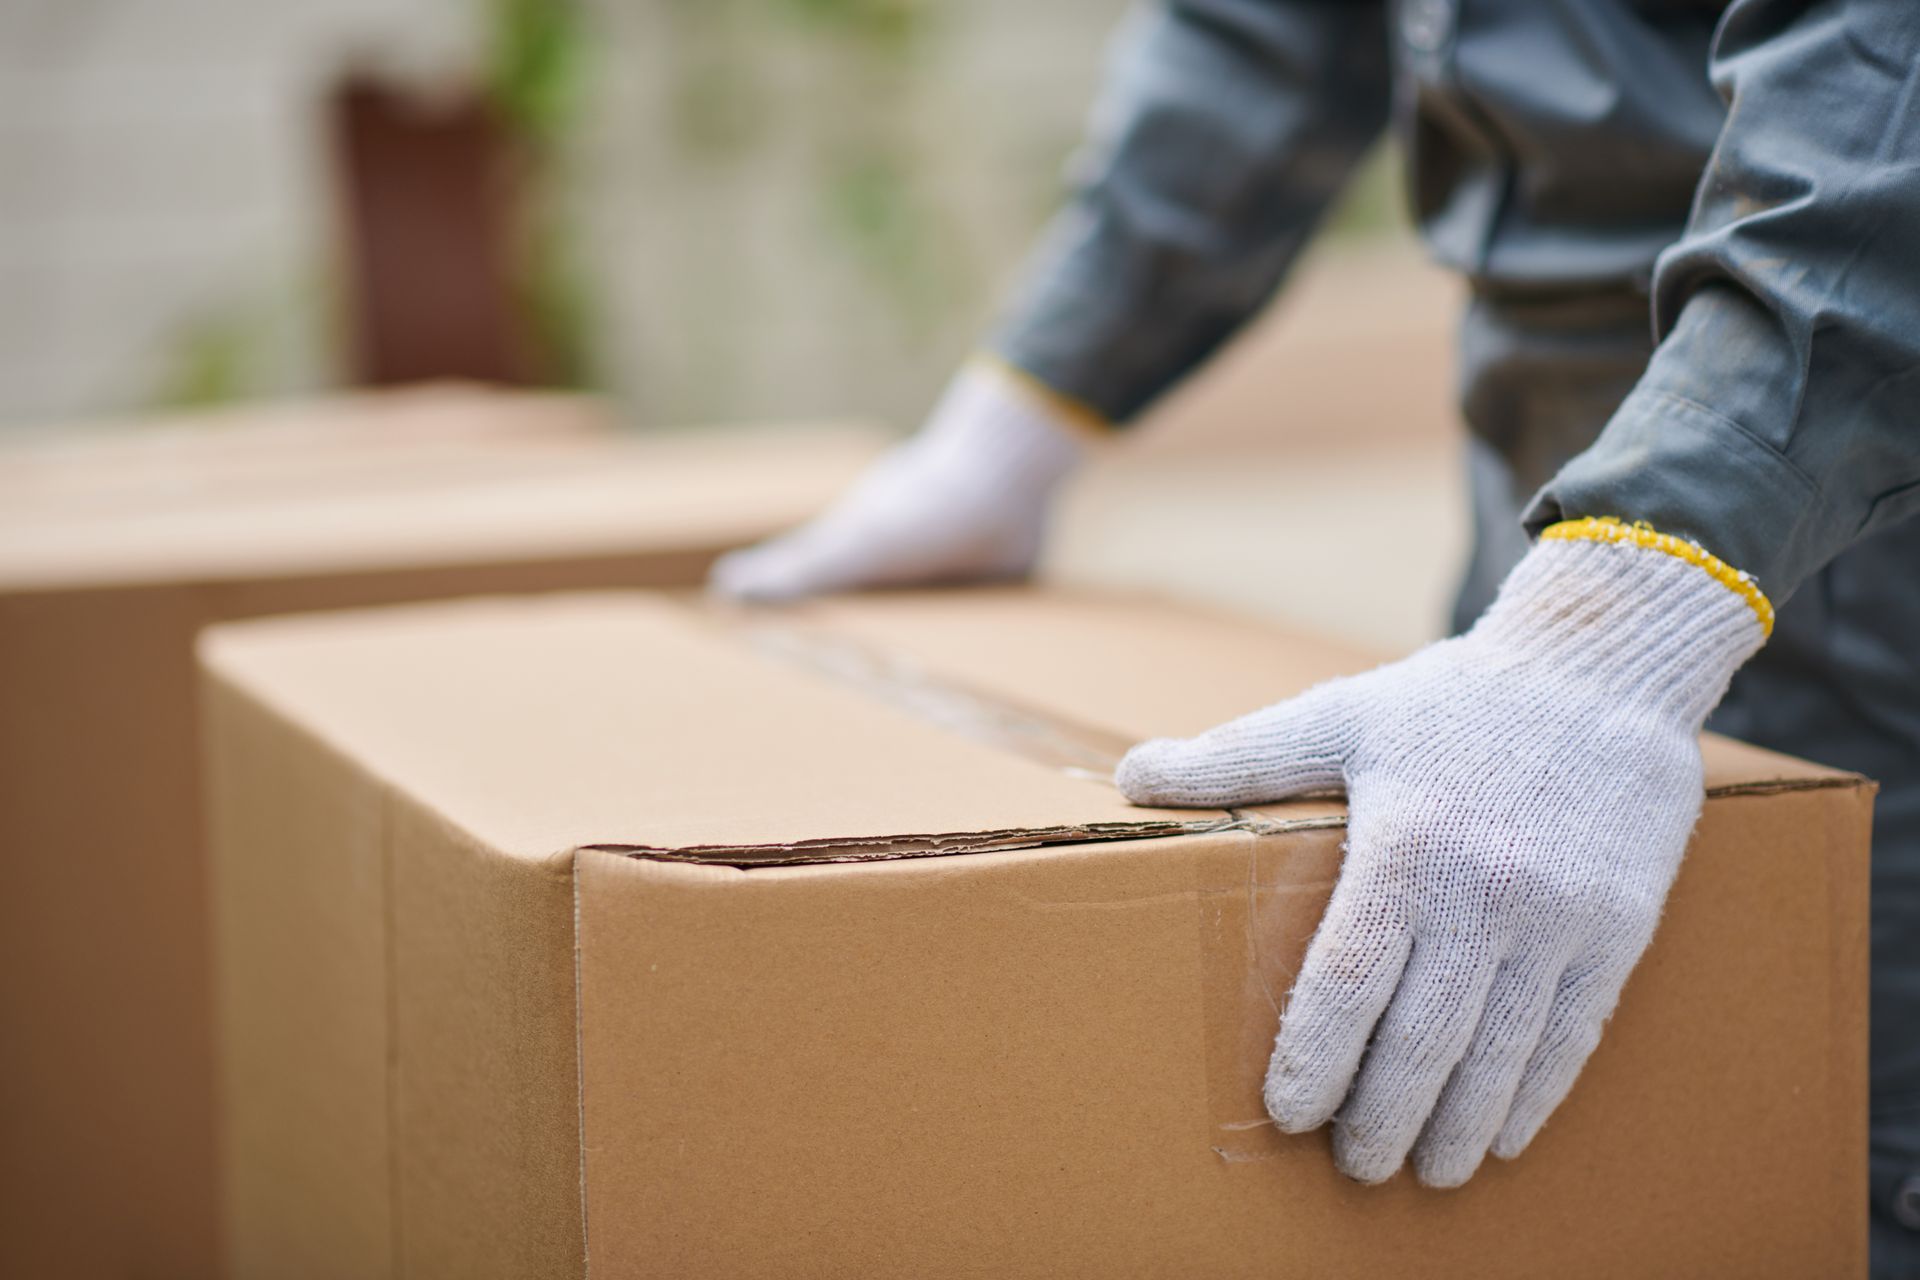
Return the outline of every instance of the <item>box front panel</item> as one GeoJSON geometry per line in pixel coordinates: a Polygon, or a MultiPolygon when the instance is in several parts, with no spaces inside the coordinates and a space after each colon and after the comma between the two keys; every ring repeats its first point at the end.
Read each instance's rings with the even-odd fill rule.
{"type": "Polygon", "coordinates": [[[1864,1267],[1864,878],[1868,800],[1863,788],[1828,788],[1712,801],[1657,938],[1592,1064],[1534,1146],[1514,1163],[1491,1161],[1463,1190],[1428,1191],[1404,1173],[1381,1188],[1351,1183],[1333,1171],[1325,1131],[1289,1138],[1264,1123],[1259,1087],[1280,1004],[1337,872],[1339,831],[1214,836],[859,866],[737,871],[583,855],[579,873],[589,1255],[594,1276],[891,1274],[1365,1276],[1844,1275],[1864,1267]]]}

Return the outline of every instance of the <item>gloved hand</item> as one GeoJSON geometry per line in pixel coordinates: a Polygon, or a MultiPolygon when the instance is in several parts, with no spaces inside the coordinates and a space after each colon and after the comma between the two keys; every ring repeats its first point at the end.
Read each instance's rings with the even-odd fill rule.
{"type": "Polygon", "coordinates": [[[919,434],[882,457],[833,508],[800,529],[756,547],[729,554],[716,563],[708,585],[720,595],[746,600],[775,601],[867,588],[991,581],[1025,577],[1037,559],[1053,492],[1082,456],[1087,429],[1070,420],[1067,406],[1024,382],[1024,375],[986,360],[963,368],[919,434]]]}
{"type": "Polygon", "coordinates": [[[1772,608],[1750,581],[1691,544],[1609,520],[1554,525],[1508,578],[1495,604],[1471,631],[1367,674],[1332,681],[1188,740],[1149,740],[1127,753],[1115,779],[1130,801],[1153,806],[1235,807],[1345,785],[1351,813],[1342,874],[1292,990],[1269,1066],[1264,1101],[1281,1130],[1301,1133],[1337,1116],[1333,1142],[1338,1168],[1365,1183],[1389,1178],[1411,1151],[1421,1181],[1446,1188],[1465,1182],[1487,1153],[1517,1157],[1569,1090],[1652,934],[1704,799],[1697,733],[1737,667],[1765,641],[1772,608]]]}

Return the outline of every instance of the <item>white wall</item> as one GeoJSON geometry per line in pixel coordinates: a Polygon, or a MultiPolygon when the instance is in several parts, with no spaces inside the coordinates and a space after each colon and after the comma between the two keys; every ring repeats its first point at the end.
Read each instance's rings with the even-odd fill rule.
{"type": "Polygon", "coordinates": [[[591,179],[589,234],[608,306],[603,342],[610,380],[649,421],[764,418],[852,411],[905,421],[916,414],[975,338],[1061,186],[1061,166],[1077,138],[1120,0],[975,0],[931,6],[922,39],[906,51],[873,53],[854,40],[766,17],[734,27],[688,16],[695,6],[602,0],[598,7],[627,62],[602,80],[603,97],[583,149],[591,179]],[[686,105],[713,84],[745,87],[736,133],[705,139],[686,105]],[[866,172],[879,191],[868,194],[901,216],[861,231],[844,216],[866,172]]]}
{"type": "MultiPolygon", "coordinates": [[[[830,24],[807,23],[796,0],[589,0],[598,79],[574,157],[576,219],[600,317],[600,371],[647,422],[868,411],[903,419],[916,412],[969,341],[1053,194],[1121,0],[941,0],[927,4],[926,36],[902,55],[875,54],[830,24]],[[687,128],[686,102],[717,88],[744,127],[732,146],[709,147],[687,128]],[[875,200],[881,208],[879,238],[849,228],[875,200]]],[[[0,4],[0,427],[145,408],[181,386],[195,364],[230,362],[237,387],[254,395],[315,386],[333,377],[328,206],[317,106],[325,86],[353,60],[441,73],[473,51],[484,0],[7,0],[0,4]]]]}
{"type": "Polygon", "coordinates": [[[317,104],[331,78],[351,58],[428,67],[456,62],[471,37],[464,0],[9,0],[0,6],[0,425],[127,410],[151,404],[177,379],[196,330],[228,333],[241,358],[247,390],[272,391],[314,384],[329,368],[325,327],[328,220],[317,104]]]}

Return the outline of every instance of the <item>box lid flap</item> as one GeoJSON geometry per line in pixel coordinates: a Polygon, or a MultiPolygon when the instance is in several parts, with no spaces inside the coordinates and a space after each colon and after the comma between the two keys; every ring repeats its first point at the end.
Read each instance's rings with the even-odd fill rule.
{"type": "Polygon", "coordinates": [[[609,595],[463,603],[241,624],[212,631],[202,647],[212,668],[362,761],[370,770],[505,852],[538,858],[589,845],[737,862],[850,858],[1016,847],[1046,842],[1204,830],[1228,821],[1223,813],[1138,810],[1088,771],[1037,761],[930,720],[881,696],[757,647],[755,639],[687,606],[660,598],[609,595]]]}
{"type": "MultiPolygon", "coordinates": [[[[502,850],[539,858],[586,846],[732,863],[861,859],[1190,833],[1240,823],[1339,823],[1338,800],[1311,799],[1239,813],[1139,809],[1124,802],[1106,777],[1120,750],[1141,736],[1188,733],[1369,660],[1260,625],[1169,605],[1110,597],[1011,590],[879,597],[777,613],[720,614],[669,598],[622,594],[484,601],[238,624],[211,632],[204,646],[211,667],[362,760],[374,772],[502,850]]],[[[1851,776],[1717,740],[1708,748],[1712,785],[1723,790],[1848,782],[1851,776]]]]}
{"type": "MultiPolygon", "coordinates": [[[[1365,669],[1390,657],[1191,604],[1149,601],[1138,595],[1049,592],[1041,608],[1029,593],[1002,590],[919,593],[824,601],[805,610],[804,621],[888,651],[910,655],[932,675],[1018,703],[1043,703],[1081,722],[1104,724],[1129,741],[1151,736],[1188,736],[1329,678],[1365,669]]],[[[1702,739],[1706,787],[1711,794],[1760,791],[1781,786],[1856,782],[1852,774],[1710,733],[1702,739]]],[[[1291,817],[1324,807],[1301,801],[1284,807],[1291,817]]]]}

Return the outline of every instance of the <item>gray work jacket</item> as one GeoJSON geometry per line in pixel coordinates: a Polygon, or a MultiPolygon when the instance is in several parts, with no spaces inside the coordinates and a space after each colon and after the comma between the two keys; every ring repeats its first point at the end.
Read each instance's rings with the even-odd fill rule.
{"type": "MultiPolygon", "coordinates": [[[[1055,221],[992,348],[1048,385],[1123,424],[1209,355],[1265,302],[1363,153],[1392,120],[1406,151],[1414,212],[1433,254],[1465,275],[1491,320],[1480,369],[1468,334],[1468,420],[1484,436],[1510,432],[1530,376],[1553,361],[1501,365],[1507,346],[1553,344],[1556,308],[1628,308],[1646,347],[1600,421],[1540,475],[1527,526],[1583,515],[1619,516],[1692,538],[1756,578],[1777,603],[1855,539],[1920,510],[1920,0],[1404,0],[1178,0],[1139,14],[1119,43],[1071,203],[1055,221]]],[[[1557,368],[1577,376],[1577,351],[1557,368]]]]}

